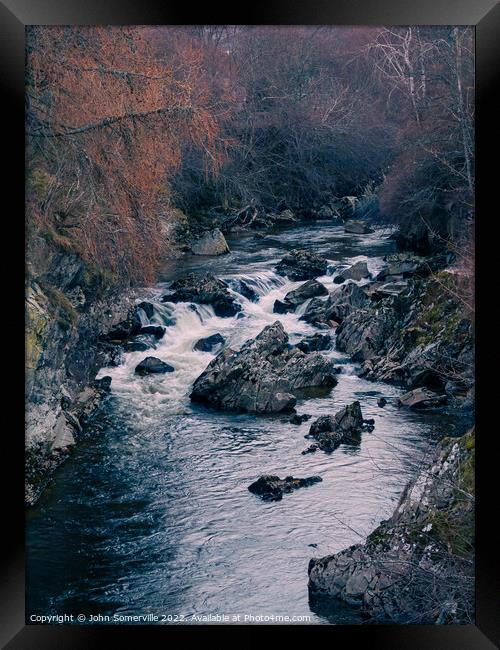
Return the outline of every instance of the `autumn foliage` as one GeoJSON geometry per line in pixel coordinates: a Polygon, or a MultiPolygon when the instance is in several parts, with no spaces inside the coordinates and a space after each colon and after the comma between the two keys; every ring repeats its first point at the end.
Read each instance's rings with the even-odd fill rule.
{"type": "Polygon", "coordinates": [[[207,210],[236,210],[250,203],[261,206],[264,212],[289,208],[305,216],[333,197],[376,192],[383,219],[408,227],[434,228],[438,239],[452,244],[470,235],[474,189],[473,98],[473,31],[466,27],[239,27],[214,25],[183,27],[30,27],[27,42],[26,98],[28,223],[97,265],[132,283],[153,281],[164,252],[164,226],[174,208],[181,208],[191,220],[207,210]]]}

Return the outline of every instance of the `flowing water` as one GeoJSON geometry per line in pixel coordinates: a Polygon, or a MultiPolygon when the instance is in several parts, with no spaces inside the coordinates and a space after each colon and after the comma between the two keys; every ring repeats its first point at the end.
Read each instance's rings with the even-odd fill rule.
{"type": "Polygon", "coordinates": [[[262,237],[246,236],[229,241],[233,253],[217,258],[186,258],[165,268],[159,284],[143,296],[156,303],[155,323],[171,323],[155,351],[127,353],[121,366],[103,369],[98,376],[112,376],[112,394],[94,423],[92,432],[58,471],[54,483],[27,516],[27,576],[28,614],[156,615],[165,622],[195,615],[242,615],[302,617],[313,623],[359,622],[357,613],[337,603],[317,604],[308,602],[307,569],[309,558],[331,554],[360,541],[391,514],[406,483],[415,473],[438,436],[454,434],[456,424],[447,414],[416,414],[395,407],[398,388],[358,378],[356,365],[334,349],[323,352],[343,367],[331,395],[298,401],[297,411],[313,415],[332,414],[355,399],[360,401],[364,418],[375,418],[375,431],[364,433],[360,446],[341,445],[334,453],[300,454],[311,442],[304,439],[311,422],[293,426],[284,415],[267,416],[218,412],[189,403],[190,385],[214,356],[210,353],[193,351],[196,340],[219,331],[234,349],[272,323],[281,320],[293,344],[316,329],[299,320],[305,304],[294,314],[273,314],[273,302],[300,284],[277,276],[272,269],[287,249],[304,247],[325,255],[331,263],[328,275],[318,279],[332,290],[335,270],[365,259],[372,274],[382,267],[382,256],[392,251],[392,242],[381,231],[368,235],[347,235],[341,228],[322,223],[289,229],[262,237]],[[238,295],[243,312],[234,318],[216,318],[211,307],[159,302],[170,280],[189,271],[209,271],[229,282],[244,278],[261,296],[255,304],[238,295]],[[263,502],[248,491],[247,486],[263,473],[299,476],[321,475],[323,482],[285,496],[281,502],[263,502]],[[143,377],[134,374],[134,367],[150,353],[173,365],[175,373],[143,377]],[[381,394],[389,399],[386,408],[376,406],[381,394]]]}

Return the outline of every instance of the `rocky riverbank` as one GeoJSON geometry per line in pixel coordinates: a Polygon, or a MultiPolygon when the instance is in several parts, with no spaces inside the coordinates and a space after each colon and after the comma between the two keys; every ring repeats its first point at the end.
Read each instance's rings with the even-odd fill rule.
{"type": "Polygon", "coordinates": [[[309,566],[309,588],[312,599],[335,597],[360,608],[365,616],[380,622],[426,624],[471,624],[474,620],[474,482],[475,436],[473,429],[461,438],[442,440],[429,464],[407,486],[393,515],[370,534],[365,543],[356,545],[334,555],[311,559],[309,566]]]}

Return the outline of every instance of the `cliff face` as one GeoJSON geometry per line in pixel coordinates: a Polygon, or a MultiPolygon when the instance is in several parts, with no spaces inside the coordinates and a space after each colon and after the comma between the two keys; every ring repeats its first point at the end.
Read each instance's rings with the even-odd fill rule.
{"type": "Polygon", "coordinates": [[[353,546],[337,554],[309,561],[309,587],[312,598],[334,597],[360,607],[367,616],[379,621],[402,623],[472,623],[474,619],[474,458],[475,437],[472,429],[460,439],[443,439],[430,463],[406,488],[392,517],[382,523],[367,539],[365,543],[353,546]]]}
{"type": "Polygon", "coordinates": [[[53,470],[73,445],[86,421],[97,407],[107,390],[93,381],[100,367],[111,364],[116,353],[100,339],[116,322],[124,318],[130,306],[131,296],[118,293],[111,279],[84,263],[78,255],[42,238],[32,238],[30,245],[26,292],[26,493],[26,500],[29,505],[35,502],[53,470]]]}

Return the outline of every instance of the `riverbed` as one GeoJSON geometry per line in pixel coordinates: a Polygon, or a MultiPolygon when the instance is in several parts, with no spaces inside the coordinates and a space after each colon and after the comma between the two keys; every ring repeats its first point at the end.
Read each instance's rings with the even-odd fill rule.
{"type": "Polygon", "coordinates": [[[154,323],[167,326],[165,336],[151,353],[176,369],[167,375],[138,377],[133,369],[149,352],[127,353],[121,366],[101,369],[99,376],[112,376],[112,393],[68,461],[56,473],[53,484],[29,512],[27,523],[27,577],[28,613],[114,616],[155,614],[165,623],[196,622],[189,617],[218,616],[290,617],[292,623],[360,623],[357,612],[339,603],[310,604],[307,587],[309,558],[327,555],[362,541],[381,521],[391,515],[407,481],[414,477],[438,438],[454,433],[455,419],[443,413],[417,413],[397,408],[396,399],[402,390],[387,384],[366,381],[358,376],[358,366],[333,347],[323,353],[341,366],[338,383],[328,395],[299,400],[296,411],[316,417],[333,413],[359,399],[364,418],[374,418],[375,430],[363,433],[361,445],[343,445],[332,453],[300,454],[311,443],[304,438],[312,421],[296,426],[284,415],[267,416],[218,412],[190,403],[190,387],[215,355],[193,350],[196,340],[219,332],[234,349],[279,319],[294,343],[318,330],[299,319],[306,305],[293,314],[273,314],[273,302],[301,284],[276,275],[273,267],[288,249],[301,247],[323,255],[329,260],[328,274],[317,279],[333,291],[336,272],[363,259],[374,276],[383,265],[383,256],[393,251],[393,243],[382,230],[366,235],[345,234],[342,227],[319,221],[260,236],[249,234],[228,239],[232,253],[215,258],[185,257],[164,267],[158,286],[145,289],[143,298],[155,303],[154,323]],[[232,318],[217,318],[210,306],[162,303],[160,299],[173,279],[190,272],[211,272],[233,286],[242,278],[260,295],[256,303],[236,294],[243,312],[232,318]],[[280,502],[264,502],[248,491],[248,485],[262,474],[322,476],[322,482],[285,496],[280,502]],[[381,395],[389,401],[383,409],[376,404],[381,395]]]}

